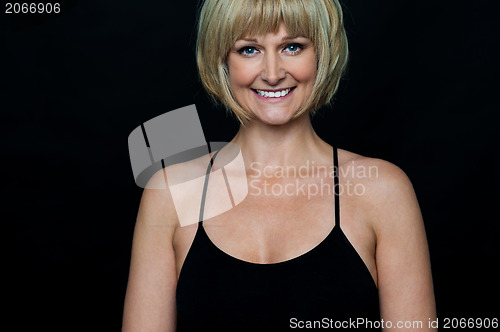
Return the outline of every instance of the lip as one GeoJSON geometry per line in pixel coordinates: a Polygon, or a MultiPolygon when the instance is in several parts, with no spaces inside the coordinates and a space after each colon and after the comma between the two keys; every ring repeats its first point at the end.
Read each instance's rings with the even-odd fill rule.
{"type": "MultiPolygon", "coordinates": [[[[256,89],[251,89],[252,91],[258,99],[268,102],[273,103],[279,102],[286,99],[293,94],[294,91],[296,87],[292,87],[290,92],[286,95],[282,97],[271,97],[267,98],[262,96],[257,93],[256,89]]],[[[261,91],[273,92],[285,90],[286,88],[284,89],[277,89],[273,90],[265,89],[257,89],[261,91]]]]}
{"type": "Polygon", "coordinates": [[[269,92],[273,92],[280,91],[288,89],[293,89],[296,87],[294,86],[290,87],[289,87],[277,89],[254,89],[252,90],[257,90],[269,92]]]}

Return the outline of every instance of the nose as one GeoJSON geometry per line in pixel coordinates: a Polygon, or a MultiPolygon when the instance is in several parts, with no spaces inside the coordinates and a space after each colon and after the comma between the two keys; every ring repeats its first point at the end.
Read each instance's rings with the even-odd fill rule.
{"type": "Polygon", "coordinates": [[[278,55],[271,52],[264,55],[263,66],[261,78],[265,81],[270,85],[277,85],[281,80],[285,78],[286,72],[283,67],[283,63],[279,55],[278,55]]]}

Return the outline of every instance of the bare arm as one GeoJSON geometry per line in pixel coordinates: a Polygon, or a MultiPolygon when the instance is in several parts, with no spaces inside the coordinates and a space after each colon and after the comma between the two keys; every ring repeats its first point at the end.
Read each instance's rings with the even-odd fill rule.
{"type": "Polygon", "coordinates": [[[435,304],[428,248],[424,226],[421,214],[413,188],[407,176],[398,167],[386,162],[381,162],[380,169],[380,177],[374,187],[375,197],[373,208],[375,221],[374,226],[377,237],[376,258],[381,315],[383,321],[391,321],[393,328],[386,329],[392,331],[402,330],[409,331],[429,331],[434,329],[429,328],[429,318],[433,321],[436,317],[435,304]],[[395,328],[398,322],[402,322],[402,328],[395,328]]]}
{"type": "Polygon", "coordinates": [[[125,301],[122,332],[160,331],[175,331],[176,325],[176,309],[175,296],[177,280],[175,256],[172,244],[172,240],[177,222],[177,218],[170,195],[169,190],[151,189],[145,189],[142,197],[134,234],[130,272],[125,301]]]}

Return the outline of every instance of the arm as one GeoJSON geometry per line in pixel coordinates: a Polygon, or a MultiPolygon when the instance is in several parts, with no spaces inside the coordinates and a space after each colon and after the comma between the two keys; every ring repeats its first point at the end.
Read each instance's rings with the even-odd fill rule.
{"type": "MultiPolygon", "coordinates": [[[[426,331],[433,330],[428,327],[429,318],[435,321],[436,313],[428,248],[424,226],[421,214],[413,188],[407,176],[398,167],[383,161],[380,166],[380,176],[374,189],[374,226],[377,237],[376,258],[381,317],[385,321],[390,321],[395,325],[399,321],[406,322],[421,321],[423,325],[401,328],[406,331],[426,331]]],[[[392,328],[387,330],[396,331],[400,329],[392,328]]]]}
{"type": "Polygon", "coordinates": [[[174,331],[176,326],[176,308],[175,297],[177,280],[176,265],[172,241],[177,222],[177,217],[169,190],[155,189],[145,189],[142,197],[135,228],[129,277],[125,301],[122,331],[127,332],[156,331],[174,331]]]}

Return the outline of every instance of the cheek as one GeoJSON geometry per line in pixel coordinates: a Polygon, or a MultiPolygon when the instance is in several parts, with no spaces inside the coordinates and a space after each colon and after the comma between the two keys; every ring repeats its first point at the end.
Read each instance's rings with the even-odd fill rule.
{"type": "Polygon", "coordinates": [[[316,61],[311,61],[313,62],[308,62],[304,63],[300,66],[297,66],[297,68],[295,72],[295,76],[297,80],[304,82],[306,82],[310,81],[314,82],[317,72],[316,61]]]}
{"type": "Polygon", "coordinates": [[[246,87],[250,85],[254,82],[256,76],[255,73],[255,69],[248,63],[244,64],[240,61],[236,61],[228,61],[229,79],[231,84],[233,88],[242,87],[246,87]]]}
{"type": "Polygon", "coordinates": [[[295,79],[300,82],[305,83],[309,83],[313,84],[316,78],[317,72],[317,58],[315,54],[314,50],[307,50],[304,55],[305,56],[293,59],[294,62],[290,68],[293,68],[292,72],[291,72],[295,79]]]}

